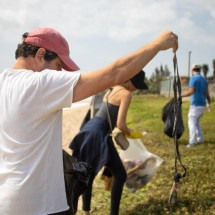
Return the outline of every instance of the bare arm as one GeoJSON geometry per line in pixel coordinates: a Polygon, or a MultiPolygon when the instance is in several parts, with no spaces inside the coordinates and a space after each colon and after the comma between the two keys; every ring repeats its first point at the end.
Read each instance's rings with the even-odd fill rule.
{"type": "Polygon", "coordinates": [[[117,118],[117,122],[116,127],[122,131],[124,133],[128,135],[130,135],[130,130],[127,126],[126,120],[128,109],[130,105],[132,98],[132,93],[128,91],[124,91],[123,95],[121,96],[120,107],[119,105],[119,110],[117,118]]]}
{"type": "Polygon", "coordinates": [[[211,102],[210,95],[208,89],[207,88],[206,94],[206,96],[208,103],[209,106],[211,102]]]}
{"type": "Polygon", "coordinates": [[[189,87],[188,91],[184,92],[182,95],[182,97],[186,97],[191,95],[195,92],[195,88],[189,87]]]}
{"type": "Polygon", "coordinates": [[[209,90],[207,89],[206,93],[206,97],[208,104],[208,110],[210,113],[211,109],[211,104],[210,106],[211,102],[210,96],[209,91],[209,90]]]}
{"type": "Polygon", "coordinates": [[[115,61],[109,65],[95,71],[81,74],[81,76],[75,88],[74,89],[73,102],[76,102],[102,91],[110,87],[121,83],[129,79],[139,72],[159,51],[166,50],[172,48],[175,53],[178,47],[178,40],[177,35],[170,31],[165,31],[156,38],[146,45],[139,49],[115,61]]]}

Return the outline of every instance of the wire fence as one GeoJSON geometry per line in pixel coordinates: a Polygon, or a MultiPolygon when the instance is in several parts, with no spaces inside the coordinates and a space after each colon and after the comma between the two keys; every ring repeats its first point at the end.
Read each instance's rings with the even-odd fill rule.
{"type": "MultiPolygon", "coordinates": [[[[174,96],[173,89],[173,77],[169,77],[171,78],[165,80],[161,82],[160,91],[160,95],[164,96],[168,98],[170,98],[174,96]]],[[[209,86],[209,90],[210,96],[214,101],[215,99],[215,81],[213,80],[209,80],[211,81],[208,81],[209,86]]],[[[187,90],[188,90],[189,86],[188,80],[187,79],[185,80],[181,80],[182,93],[187,90]]]]}

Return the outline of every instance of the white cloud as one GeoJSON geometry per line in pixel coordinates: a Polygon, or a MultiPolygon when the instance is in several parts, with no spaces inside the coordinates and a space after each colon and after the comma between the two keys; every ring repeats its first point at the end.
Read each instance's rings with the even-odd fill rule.
{"type": "Polygon", "coordinates": [[[194,0],[196,1],[190,0],[184,0],[184,2],[188,2],[193,5],[194,8],[200,12],[204,10],[208,11],[213,18],[215,19],[215,1],[213,0],[194,0]]]}
{"type": "Polygon", "coordinates": [[[182,0],[184,12],[182,13],[178,13],[177,8],[180,3],[176,1],[170,0],[157,1],[139,0],[134,1],[132,0],[103,0],[99,1],[93,0],[75,0],[60,2],[49,0],[44,1],[38,0],[31,1],[25,0],[13,1],[13,5],[9,3],[13,0],[10,0],[8,4],[1,4],[0,14],[1,30],[5,30],[7,25],[12,26],[14,25],[16,30],[27,28],[26,30],[40,26],[49,26],[54,27],[62,31],[67,35],[71,37],[83,38],[97,36],[104,36],[114,40],[126,41],[134,39],[142,35],[152,35],[156,34],[163,29],[171,28],[176,30],[181,34],[191,29],[193,30],[188,34],[189,38],[196,32],[203,34],[198,28],[198,23],[194,23],[192,20],[192,10],[196,10],[194,6],[206,10],[215,20],[215,0],[206,1],[196,0],[198,1],[182,0]],[[191,2],[194,7],[191,7],[191,2]]]}
{"type": "MultiPolygon", "coordinates": [[[[1,47],[5,47],[9,46],[16,47],[17,43],[21,42],[21,35],[27,31],[37,27],[52,27],[58,29],[68,40],[72,48],[73,55],[75,53],[83,68],[87,68],[92,67],[97,68],[113,59],[122,55],[134,49],[155,37],[161,31],[167,29],[171,29],[179,35],[180,45],[180,51],[186,55],[188,49],[201,49],[203,46],[208,47],[207,51],[210,55],[208,59],[212,58],[210,49],[214,48],[215,22],[215,0],[183,0],[179,1],[175,0],[154,0],[150,1],[146,0],[77,0],[72,0],[56,1],[48,0],[44,1],[40,0],[21,0],[17,1],[11,0],[0,2],[0,39],[1,47]]],[[[5,49],[0,51],[5,59],[9,58],[11,54],[5,49]]],[[[182,55],[183,62],[187,59],[182,55]]],[[[161,55],[162,63],[165,63],[161,55]]],[[[8,60],[2,60],[4,63],[8,60]]],[[[10,47],[9,49],[16,49],[10,47]]]]}
{"type": "MultiPolygon", "coordinates": [[[[137,1],[129,0],[122,0],[114,1],[116,0],[92,1],[84,0],[78,1],[74,0],[70,1],[65,1],[58,4],[50,0],[42,1],[36,0],[32,1],[21,0],[13,2],[13,7],[8,7],[8,5],[1,5],[0,14],[0,19],[9,22],[13,22],[18,27],[26,26],[27,27],[35,27],[39,25],[44,25],[55,26],[58,28],[64,29],[71,32],[72,36],[81,37],[85,37],[99,35],[105,35],[113,39],[126,39],[124,40],[132,39],[144,33],[150,33],[151,31],[155,31],[160,28],[160,24],[168,23],[170,19],[174,18],[174,15],[171,9],[172,2],[171,0],[167,0],[160,2],[150,3],[146,0],[135,0],[137,1]]],[[[7,24],[3,23],[2,27],[7,24]]]]}

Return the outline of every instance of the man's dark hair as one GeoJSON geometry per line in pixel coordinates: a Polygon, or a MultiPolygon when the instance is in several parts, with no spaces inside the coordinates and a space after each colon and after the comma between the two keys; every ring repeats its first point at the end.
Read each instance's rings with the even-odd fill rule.
{"type": "Polygon", "coordinates": [[[200,72],[202,70],[199,68],[193,68],[195,69],[191,69],[196,72],[200,72]]]}
{"type": "MultiPolygon", "coordinates": [[[[15,52],[15,58],[17,59],[19,57],[23,57],[25,58],[29,56],[35,57],[37,50],[38,52],[39,47],[28,44],[24,42],[20,44],[19,43],[15,52]]],[[[46,52],[44,56],[45,61],[49,61],[48,62],[53,60],[59,56],[55,53],[46,49],[46,52]]],[[[27,37],[28,36],[28,32],[24,33],[22,37],[23,37],[23,39],[27,37]]]]}

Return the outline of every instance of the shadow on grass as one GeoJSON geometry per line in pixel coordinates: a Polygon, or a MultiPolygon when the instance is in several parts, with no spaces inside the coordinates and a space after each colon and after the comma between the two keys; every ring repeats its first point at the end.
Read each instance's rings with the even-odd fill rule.
{"type": "Polygon", "coordinates": [[[178,200],[179,201],[174,204],[170,204],[168,203],[168,199],[164,199],[160,200],[161,199],[155,199],[151,198],[148,202],[147,204],[140,204],[136,205],[136,207],[129,211],[126,211],[126,215],[165,215],[184,214],[194,214],[198,215],[202,214],[207,215],[215,214],[214,212],[215,208],[215,197],[210,197],[212,198],[204,199],[204,201],[190,201],[192,200],[186,198],[178,200]]]}
{"type": "MultiPolygon", "coordinates": [[[[208,145],[215,145],[215,141],[213,140],[207,140],[202,144],[198,144],[195,146],[208,145]]],[[[179,147],[182,146],[186,146],[188,143],[188,141],[182,140],[178,140],[179,147]]]]}

